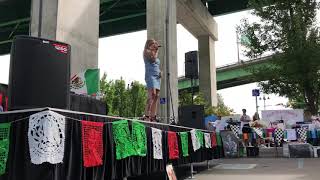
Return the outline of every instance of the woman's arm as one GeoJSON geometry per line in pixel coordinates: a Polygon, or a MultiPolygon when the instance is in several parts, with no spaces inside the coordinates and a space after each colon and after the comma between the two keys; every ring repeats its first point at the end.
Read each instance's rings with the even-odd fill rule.
{"type": "Polygon", "coordinates": [[[144,50],[146,51],[146,55],[149,61],[150,60],[151,62],[155,62],[155,61],[158,55],[158,52],[153,50],[148,49],[144,50]]]}

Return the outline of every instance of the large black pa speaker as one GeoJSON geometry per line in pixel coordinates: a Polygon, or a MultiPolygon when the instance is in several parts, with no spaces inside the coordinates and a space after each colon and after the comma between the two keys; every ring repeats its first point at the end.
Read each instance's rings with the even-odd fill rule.
{"type": "Polygon", "coordinates": [[[188,106],[183,106],[179,107],[179,125],[188,127],[201,129],[205,129],[204,118],[204,106],[202,105],[186,105],[188,106]]]}
{"type": "Polygon", "coordinates": [[[9,109],[12,110],[42,107],[51,107],[65,109],[69,109],[70,105],[69,89],[70,81],[70,57],[71,49],[70,45],[63,43],[50,40],[37,38],[26,36],[18,36],[14,38],[11,49],[11,54],[9,82],[9,109]]]}
{"type": "Polygon", "coordinates": [[[186,53],[185,54],[185,76],[186,78],[197,79],[198,77],[198,51],[191,51],[186,53]]]}

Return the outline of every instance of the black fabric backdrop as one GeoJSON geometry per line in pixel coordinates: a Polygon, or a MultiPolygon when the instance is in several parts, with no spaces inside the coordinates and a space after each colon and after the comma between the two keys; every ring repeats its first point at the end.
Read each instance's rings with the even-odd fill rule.
{"type": "MultiPolygon", "coordinates": [[[[64,159],[63,163],[57,164],[44,163],[40,165],[31,164],[30,158],[27,133],[28,131],[28,118],[24,120],[12,123],[10,134],[10,146],[7,164],[6,173],[0,177],[0,180],[88,180],[99,180],[122,179],[128,177],[144,175],[149,175],[161,171],[165,171],[166,164],[171,163],[175,166],[192,162],[200,162],[214,158],[219,158],[221,155],[221,150],[201,148],[201,149],[193,153],[191,139],[189,132],[189,157],[184,158],[182,155],[180,136],[178,136],[180,158],[177,160],[170,160],[166,158],[162,160],[157,160],[153,159],[153,155],[151,131],[151,126],[163,130],[163,153],[164,157],[168,157],[167,137],[167,131],[169,130],[177,132],[190,130],[178,128],[174,128],[164,125],[146,124],[148,151],[146,157],[141,157],[135,156],[126,158],[122,160],[115,160],[115,146],[112,135],[112,123],[106,123],[104,126],[103,138],[104,144],[104,148],[103,165],[98,167],[86,168],[83,166],[82,157],[81,122],[66,118],[66,132],[64,159]]],[[[0,114],[0,122],[10,122],[22,118],[28,117],[37,112],[26,112],[28,113],[10,114],[0,114]]],[[[104,118],[57,112],[58,113],[68,117],[84,120],[89,120],[103,122],[110,122],[113,120],[104,118]]]]}
{"type": "Polygon", "coordinates": [[[105,102],[98,100],[94,98],[82,95],[72,94],[70,94],[70,109],[73,111],[77,111],[90,113],[97,114],[107,115],[108,113],[108,108],[105,102]]]}

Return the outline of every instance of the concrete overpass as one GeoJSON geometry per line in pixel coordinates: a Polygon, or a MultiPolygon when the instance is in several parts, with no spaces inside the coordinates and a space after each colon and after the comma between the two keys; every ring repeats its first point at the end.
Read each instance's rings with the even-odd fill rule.
{"type": "Polygon", "coordinates": [[[159,54],[163,74],[161,86],[160,97],[166,99],[166,103],[160,105],[159,115],[165,117],[172,117],[173,113],[177,115],[178,105],[177,54],[177,39],[176,24],[180,22],[192,35],[198,39],[199,60],[199,87],[210,105],[216,105],[217,101],[216,86],[215,49],[214,43],[218,40],[217,24],[212,16],[243,10],[247,8],[248,0],[133,0],[20,0],[0,0],[0,54],[5,54],[9,52],[12,40],[15,35],[24,34],[47,39],[51,39],[68,43],[72,46],[71,57],[71,74],[79,73],[89,68],[98,68],[98,38],[103,37],[140,30],[147,29],[147,37],[158,40],[163,47],[159,54]]]}
{"type": "MultiPolygon", "coordinates": [[[[241,85],[255,82],[253,78],[251,73],[248,71],[250,68],[254,68],[261,67],[269,65],[270,56],[265,57],[252,60],[247,61],[243,61],[239,63],[237,63],[231,64],[216,68],[217,86],[217,90],[241,85]]],[[[184,77],[179,77],[178,82],[178,87],[179,91],[184,90],[191,90],[191,80],[184,77]]],[[[193,83],[193,87],[195,91],[199,91],[199,80],[195,79],[193,83]]]]}
{"type": "MultiPolygon", "coordinates": [[[[100,0],[99,27],[99,37],[105,37],[142,30],[146,29],[146,0],[100,0]]],[[[31,0],[0,0],[0,55],[8,54],[10,50],[12,39],[15,35],[28,35],[30,31],[31,15],[31,0]]],[[[248,0],[202,0],[202,2],[208,4],[208,11],[214,16],[230,13],[243,10],[247,8],[248,0]]]]}

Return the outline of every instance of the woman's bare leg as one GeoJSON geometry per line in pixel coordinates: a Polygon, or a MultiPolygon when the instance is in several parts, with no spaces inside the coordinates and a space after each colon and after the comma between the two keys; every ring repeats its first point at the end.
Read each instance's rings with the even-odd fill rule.
{"type": "Polygon", "coordinates": [[[156,89],[154,89],[154,95],[152,104],[151,108],[151,112],[150,115],[152,118],[156,116],[157,108],[159,100],[159,98],[160,90],[156,89]]]}
{"type": "Polygon", "coordinates": [[[145,110],[145,116],[150,117],[151,115],[153,101],[154,97],[153,99],[153,93],[154,89],[148,89],[148,96],[146,105],[145,110]]]}

